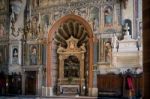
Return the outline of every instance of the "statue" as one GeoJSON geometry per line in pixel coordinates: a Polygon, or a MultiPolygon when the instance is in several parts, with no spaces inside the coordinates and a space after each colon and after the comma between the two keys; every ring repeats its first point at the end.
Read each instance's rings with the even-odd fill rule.
{"type": "Polygon", "coordinates": [[[14,22],[16,22],[21,11],[22,1],[23,0],[10,0],[11,8],[12,12],[11,16],[14,20],[14,22]]]}
{"type": "Polygon", "coordinates": [[[131,34],[129,34],[129,29],[130,29],[127,22],[126,24],[125,22],[125,27],[124,28],[125,32],[125,36],[126,34],[127,36],[131,34]]]}
{"type": "Polygon", "coordinates": [[[18,49],[15,48],[13,51],[13,57],[18,57],[18,49]]]}
{"type": "Polygon", "coordinates": [[[113,33],[114,36],[112,38],[113,46],[114,50],[117,46],[117,41],[118,39],[116,35],[114,34],[113,33]]]}
{"type": "Polygon", "coordinates": [[[80,47],[81,51],[86,51],[85,44],[84,42],[80,47]]]}
{"type": "Polygon", "coordinates": [[[18,50],[19,49],[15,48],[13,50],[13,62],[14,64],[18,63],[18,50]]]}
{"type": "Polygon", "coordinates": [[[125,22],[125,27],[124,28],[125,32],[124,39],[131,39],[131,34],[130,36],[129,29],[130,29],[127,22],[126,24],[125,22]]]}
{"type": "Polygon", "coordinates": [[[57,50],[57,53],[62,52],[66,51],[65,50],[61,45],[60,43],[57,50]]]}
{"type": "Polygon", "coordinates": [[[69,42],[69,47],[70,49],[74,49],[75,47],[75,43],[72,41],[69,42]]]}

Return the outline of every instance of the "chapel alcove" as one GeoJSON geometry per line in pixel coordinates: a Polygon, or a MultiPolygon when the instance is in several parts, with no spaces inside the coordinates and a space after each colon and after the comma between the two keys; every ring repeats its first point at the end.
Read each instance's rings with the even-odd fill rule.
{"type": "Polygon", "coordinates": [[[84,94],[83,86],[85,86],[85,78],[84,74],[85,64],[84,66],[85,59],[84,55],[86,51],[85,45],[84,43],[80,46],[79,47],[77,46],[78,40],[72,36],[67,40],[66,39],[67,47],[68,48],[62,47],[60,44],[58,47],[57,52],[59,59],[59,63],[58,68],[59,68],[58,85],[58,89],[60,90],[57,90],[59,94],[76,94],[81,93],[79,94],[84,94]]]}

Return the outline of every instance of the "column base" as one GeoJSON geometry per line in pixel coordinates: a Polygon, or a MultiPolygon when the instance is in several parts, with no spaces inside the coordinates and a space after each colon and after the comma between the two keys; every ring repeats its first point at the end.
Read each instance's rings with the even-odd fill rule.
{"type": "Polygon", "coordinates": [[[88,91],[89,92],[88,95],[89,96],[97,97],[98,95],[98,88],[89,88],[88,91]]]}
{"type": "Polygon", "coordinates": [[[42,87],[42,96],[53,96],[53,88],[51,87],[42,87]]]}
{"type": "Polygon", "coordinates": [[[97,97],[98,95],[98,88],[92,88],[92,96],[97,97]]]}

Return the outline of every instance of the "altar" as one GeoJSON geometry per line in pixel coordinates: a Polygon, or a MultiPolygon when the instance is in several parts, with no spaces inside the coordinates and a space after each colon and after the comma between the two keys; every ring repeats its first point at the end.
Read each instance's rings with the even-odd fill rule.
{"type": "Polygon", "coordinates": [[[60,92],[63,94],[70,94],[74,95],[79,94],[80,90],[80,89],[79,85],[60,85],[60,92]]]}
{"type": "Polygon", "coordinates": [[[70,94],[70,95],[79,93],[80,95],[84,95],[84,91],[83,86],[85,86],[85,82],[84,69],[85,69],[84,62],[84,54],[86,51],[85,45],[84,43],[79,46],[77,46],[78,42],[78,39],[77,39],[72,36],[67,40],[66,39],[67,47],[68,48],[62,47],[60,44],[58,47],[57,52],[59,56],[59,62],[58,66],[59,70],[58,82],[58,86],[57,86],[59,90],[57,90],[57,93],[60,94],[70,94]]]}

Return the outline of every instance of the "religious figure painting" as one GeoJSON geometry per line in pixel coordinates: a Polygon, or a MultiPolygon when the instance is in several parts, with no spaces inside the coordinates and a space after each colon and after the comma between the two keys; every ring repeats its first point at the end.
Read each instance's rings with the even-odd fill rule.
{"type": "Polygon", "coordinates": [[[113,10],[111,6],[107,6],[104,11],[104,16],[105,22],[104,22],[106,27],[107,26],[109,26],[107,27],[112,26],[113,18],[113,10]]]}
{"type": "Polygon", "coordinates": [[[80,63],[77,57],[75,56],[69,56],[68,58],[64,60],[64,77],[68,78],[69,77],[78,77],[76,78],[80,77],[80,72],[79,74],[80,68],[80,63]]]}
{"type": "Polygon", "coordinates": [[[38,56],[37,51],[37,45],[31,45],[30,48],[30,64],[32,65],[36,65],[37,63],[38,56]]]}
{"type": "Polygon", "coordinates": [[[109,64],[112,60],[112,50],[111,41],[110,43],[109,41],[105,43],[105,58],[106,62],[109,62],[109,64]]]}

